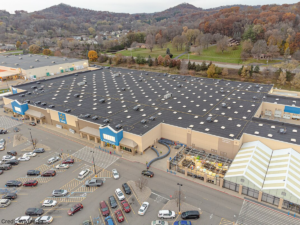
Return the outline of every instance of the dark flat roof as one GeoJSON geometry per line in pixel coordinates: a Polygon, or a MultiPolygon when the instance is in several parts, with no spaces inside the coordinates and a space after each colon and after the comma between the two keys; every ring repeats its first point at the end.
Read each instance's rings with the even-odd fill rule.
{"type": "Polygon", "coordinates": [[[300,107],[300,99],[298,98],[291,97],[279,95],[272,95],[268,94],[268,96],[267,94],[263,100],[264,102],[268,102],[273,103],[286,105],[291,106],[300,107]]]}
{"type": "Polygon", "coordinates": [[[191,128],[196,131],[203,132],[222,137],[232,139],[240,138],[262,101],[263,96],[271,90],[272,85],[258,85],[250,83],[230,81],[218,79],[198,78],[187,76],[173,75],[165,76],[157,73],[141,71],[117,68],[112,68],[78,73],[78,77],[74,74],[40,81],[41,85],[34,82],[15,86],[34,93],[21,98],[19,94],[9,97],[18,101],[31,100],[31,104],[37,101],[46,102],[47,106],[36,105],[44,109],[49,105],[55,105],[54,110],[63,112],[67,109],[71,109],[70,115],[90,114],[100,116],[97,121],[90,118],[83,118],[100,125],[104,119],[109,119],[112,127],[118,124],[122,124],[125,131],[140,135],[144,134],[162,122],[175,126],[186,128],[191,128]],[[32,86],[40,87],[44,85],[44,92],[32,90],[32,86]],[[164,95],[171,92],[173,96],[169,99],[164,99],[164,95]],[[214,122],[209,123],[205,120],[211,115],[214,122]],[[77,83],[83,81],[88,83],[84,86],[78,86],[77,83]],[[139,105],[139,111],[134,111],[133,107],[139,105]],[[228,107],[223,109],[221,103],[226,103],[228,107]],[[73,97],[76,93],[81,94],[80,98],[73,97]],[[105,103],[98,102],[101,98],[106,99],[105,103]],[[148,119],[152,116],[156,117],[154,121],[148,119]],[[140,123],[143,119],[147,120],[146,124],[140,123]],[[121,73],[116,78],[112,75],[121,73]],[[179,83],[183,87],[177,87],[179,83]],[[121,88],[126,88],[125,92],[121,88]]]}
{"type": "Polygon", "coordinates": [[[27,69],[31,69],[48,66],[51,66],[59,64],[72,63],[80,61],[82,61],[82,59],[69,58],[57,57],[53,56],[35,55],[9,55],[11,56],[4,55],[0,55],[0,66],[10,67],[15,68],[21,68],[25,70],[27,69]],[[51,63],[54,61],[56,63],[51,63]],[[33,66],[33,68],[30,67],[33,66]]]}

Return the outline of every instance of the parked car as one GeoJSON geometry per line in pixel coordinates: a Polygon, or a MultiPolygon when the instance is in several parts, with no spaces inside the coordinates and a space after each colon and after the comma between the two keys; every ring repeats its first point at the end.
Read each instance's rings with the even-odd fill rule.
{"type": "Polygon", "coordinates": [[[19,132],[21,130],[17,127],[16,127],[12,130],[15,132],[19,132]]]}
{"type": "Polygon", "coordinates": [[[3,170],[10,170],[12,167],[12,165],[8,164],[0,164],[0,169],[3,170]]]}
{"type": "Polygon", "coordinates": [[[56,169],[68,169],[69,167],[69,165],[67,164],[60,164],[56,166],[56,169]]]}
{"type": "Polygon", "coordinates": [[[181,218],[185,220],[186,219],[198,219],[200,218],[200,214],[199,211],[194,210],[192,211],[188,211],[184,212],[181,214],[181,218]]]}
{"type": "Polygon", "coordinates": [[[68,211],[68,215],[71,216],[80,211],[83,209],[83,205],[80,203],[79,203],[75,205],[69,210],[68,211]]]}
{"type": "Polygon", "coordinates": [[[32,152],[35,153],[44,153],[45,151],[45,149],[43,148],[37,148],[32,152]]]}
{"type": "Polygon", "coordinates": [[[4,174],[3,173],[3,170],[0,170],[0,175],[4,174]]]}
{"type": "Polygon", "coordinates": [[[21,182],[17,180],[9,180],[11,181],[7,181],[6,184],[7,187],[18,187],[22,186],[22,182],[21,182]]]}
{"type": "Polygon", "coordinates": [[[176,215],[174,211],[166,210],[160,210],[158,214],[158,217],[164,219],[170,219],[168,218],[174,219],[176,215]]]}
{"type": "Polygon", "coordinates": [[[129,195],[131,194],[131,190],[127,183],[123,183],[122,186],[125,193],[129,195]]]}
{"type": "Polygon", "coordinates": [[[91,187],[95,186],[99,187],[103,185],[103,181],[99,179],[95,178],[90,179],[92,180],[88,180],[85,182],[85,186],[87,187],[91,187]]]}
{"type": "Polygon", "coordinates": [[[1,134],[7,134],[9,132],[6,130],[2,130],[1,128],[0,133],[1,134]]]}
{"type": "Polygon", "coordinates": [[[143,202],[138,212],[139,215],[145,215],[146,212],[149,207],[149,203],[147,202],[143,202]]]}
{"type": "Polygon", "coordinates": [[[109,199],[110,207],[112,208],[116,208],[118,205],[114,196],[110,196],[109,199]]]}
{"type": "Polygon", "coordinates": [[[111,216],[109,216],[105,218],[105,224],[108,225],[115,225],[111,216]]]}
{"type": "Polygon", "coordinates": [[[2,161],[7,161],[12,160],[16,158],[15,156],[6,155],[2,157],[2,161]]]}
{"type": "Polygon", "coordinates": [[[7,199],[1,199],[0,202],[0,208],[3,208],[9,206],[11,204],[11,200],[7,199]]]}
{"type": "Polygon", "coordinates": [[[33,187],[38,185],[38,181],[36,180],[29,180],[25,182],[24,181],[23,186],[26,186],[33,187]]]}
{"type": "Polygon", "coordinates": [[[154,176],[154,173],[151,171],[147,170],[143,170],[142,173],[142,175],[150,177],[150,178],[154,176]]]}
{"type": "Polygon", "coordinates": [[[122,211],[119,209],[114,212],[115,216],[119,223],[123,222],[124,221],[124,217],[122,211]]]}
{"type": "Polygon", "coordinates": [[[0,139],[0,145],[5,145],[6,144],[6,140],[4,139],[0,139]]]}
{"type": "Polygon", "coordinates": [[[5,145],[0,145],[0,151],[6,150],[5,149],[5,145]]]}
{"type": "Polygon", "coordinates": [[[112,170],[112,171],[114,179],[119,179],[119,174],[117,170],[115,169],[112,170]]]}
{"type": "Polygon", "coordinates": [[[54,170],[49,170],[44,172],[40,175],[43,177],[52,177],[56,175],[56,171],[54,170]]]}
{"type": "Polygon", "coordinates": [[[126,200],[122,200],[124,201],[121,201],[121,206],[122,204],[123,210],[127,213],[128,213],[132,210],[131,209],[127,201],[126,200]]]}
{"type": "Polygon", "coordinates": [[[8,150],[7,155],[16,156],[17,154],[17,152],[15,151],[9,151],[8,150]]]}
{"type": "Polygon", "coordinates": [[[15,219],[15,224],[28,224],[32,223],[33,220],[32,217],[28,216],[21,216],[23,217],[19,217],[15,219]]]}
{"type": "Polygon", "coordinates": [[[34,122],[30,122],[29,125],[32,126],[36,126],[36,123],[34,122]]]}
{"type": "Polygon", "coordinates": [[[62,164],[73,164],[74,163],[74,159],[70,158],[68,158],[64,160],[63,159],[62,164]]]}
{"type": "Polygon", "coordinates": [[[33,152],[29,152],[24,154],[23,153],[23,157],[35,157],[36,155],[37,154],[33,152]]]}
{"type": "Polygon", "coordinates": [[[82,225],[91,225],[93,224],[89,221],[91,220],[86,220],[82,222],[82,225]]]}
{"type": "Polygon", "coordinates": [[[13,200],[17,198],[17,194],[15,193],[6,193],[8,194],[4,194],[2,197],[2,199],[6,199],[13,200]]]}
{"type": "Polygon", "coordinates": [[[105,201],[101,201],[99,205],[100,205],[100,210],[103,216],[105,217],[109,216],[110,212],[107,205],[105,201]]]}
{"type": "Polygon", "coordinates": [[[192,225],[191,221],[188,221],[183,220],[179,221],[175,221],[173,225],[192,225]]]}
{"type": "Polygon", "coordinates": [[[40,208],[28,208],[25,213],[25,215],[32,216],[39,216],[43,214],[44,212],[44,210],[40,208]]]}
{"type": "Polygon", "coordinates": [[[151,224],[152,225],[168,225],[168,222],[166,221],[158,220],[154,220],[156,221],[152,221],[151,224]]]}
{"type": "Polygon", "coordinates": [[[14,165],[18,165],[19,164],[19,160],[13,159],[8,161],[7,160],[6,164],[14,165]]]}
{"type": "Polygon", "coordinates": [[[28,170],[27,173],[28,176],[39,176],[40,175],[40,171],[38,170],[28,170]]]}
{"type": "Polygon", "coordinates": [[[50,157],[52,158],[48,159],[47,163],[49,164],[53,164],[55,162],[60,160],[60,157],[56,156],[54,157],[50,157]]]}
{"type": "Polygon", "coordinates": [[[53,219],[53,217],[51,216],[41,216],[43,217],[39,217],[35,219],[35,223],[38,224],[47,224],[52,223],[53,219]]]}
{"type": "Polygon", "coordinates": [[[21,161],[29,161],[30,159],[30,157],[19,157],[18,160],[21,161]]]}
{"type": "Polygon", "coordinates": [[[78,179],[82,179],[87,176],[90,172],[90,170],[89,169],[85,169],[81,171],[78,176],[78,179]]]}
{"type": "Polygon", "coordinates": [[[59,189],[60,190],[55,190],[52,192],[52,196],[57,197],[65,196],[69,193],[68,192],[67,190],[59,189]]]}
{"type": "Polygon", "coordinates": [[[117,197],[119,200],[120,201],[124,200],[125,198],[125,197],[121,190],[119,188],[115,190],[115,193],[117,197]]]}
{"type": "Polygon", "coordinates": [[[53,207],[57,205],[57,201],[53,200],[45,200],[42,205],[44,207],[53,207]]]}

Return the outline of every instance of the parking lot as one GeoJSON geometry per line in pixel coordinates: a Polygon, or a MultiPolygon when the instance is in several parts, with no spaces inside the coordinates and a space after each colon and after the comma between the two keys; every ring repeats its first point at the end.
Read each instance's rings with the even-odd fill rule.
{"type": "MultiPolygon", "coordinates": [[[[157,171],[154,178],[147,178],[151,193],[145,198],[150,204],[149,208],[144,216],[137,215],[142,202],[133,190],[135,188],[131,186],[132,194],[127,196],[122,189],[122,183],[134,184],[135,180],[139,179],[141,171],[145,167],[137,163],[132,163],[116,156],[84,145],[77,141],[49,131],[39,125],[35,127],[30,127],[26,124],[21,124],[19,133],[28,140],[17,143],[14,137],[17,133],[13,133],[13,127],[8,129],[9,133],[0,137],[6,139],[6,149],[0,152],[0,157],[5,156],[7,151],[14,150],[18,153],[17,158],[33,148],[32,146],[30,133],[31,131],[32,138],[38,140],[38,145],[44,146],[46,150],[44,153],[40,153],[30,159],[29,161],[21,162],[10,170],[6,171],[1,175],[0,184],[1,195],[8,191],[17,193],[18,197],[9,207],[0,209],[1,219],[10,220],[25,215],[25,211],[29,208],[40,208],[45,200],[55,200],[59,203],[54,207],[48,208],[44,207],[44,215],[51,215],[54,219],[53,224],[80,224],[86,220],[90,220],[92,224],[105,224],[105,220],[100,211],[99,202],[106,201],[115,224],[118,224],[114,213],[117,209],[121,209],[125,219],[123,224],[132,224],[147,225],[152,221],[158,219],[157,214],[160,209],[168,209],[170,197],[177,188],[175,181],[170,182],[166,182],[165,173],[159,174],[157,171]],[[109,196],[115,195],[116,200],[115,191],[119,187],[125,195],[125,199],[130,205],[131,209],[131,213],[125,213],[121,206],[120,201],[117,200],[118,205],[116,209],[111,209],[108,200],[109,196]],[[24,182],[33,179],[37,180],[39,183],[37,187],[29,187],[11,188],[5,187],[5,183],[9,180],[17,180],[24,182]],[[104,183],[102,187],[85,187],[85,181],[94,176],[93,157],[95,164],[95,169],[98,177],[102,179],[104,183]],[[49,170],[56,170],[56,176],[52,177],[35,177],[26,175],[28,170],[38,170],[42,172],[49,170]],[[73,158],[76,162],[67,169],[55,169],[56,165],[60,164],[65,158],[73,158]],[[71,216],[67,216],[67,211],[77,203],[83,203],[83,210],[71,216]],[[69,192],[67,196],[63,197],[52,197],[52,191],[56,189],[64,189],[69,192]],[[84,169],[88,169],[92,172],[82,180],[78,179],[78,173],[84,169]],[[50,165],[47,164],[47,159],[62,154],[60,160],[50,165]],[[120,179],[114,180],[111,172],[114,168],[118,170],[120,174],[120,179]]],[[[200,209],[196,199],[191,197],[190,202],[192,209],[200,209]]],[[[202,210],[204,219],[193,221],[193,224],[206,224],[199,222],[204,221],[206,216],[209,220],[209,214],[202,210]]],[[[165,219],[171,224],[180,217],[177,213],[175,219],[165,219]]],[[[219,224],[221,217],[211,224],[219,224]]],[[[173,180],[177,177],[169,177],[173,180]]],[[[227,213],[224,212],[224,218],[227,213]]]]}

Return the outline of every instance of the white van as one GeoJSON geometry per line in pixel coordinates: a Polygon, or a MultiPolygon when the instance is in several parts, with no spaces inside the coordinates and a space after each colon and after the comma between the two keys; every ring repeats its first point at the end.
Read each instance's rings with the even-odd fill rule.
{"type": "Polygon", "coordinates": [[[164,219],[164,218],[168,219],[170,218],[174,219],[175,217],[175,213],[174,211],[166,210],[160,210],[158,214],[158,217],[164,219]]]}
{"type": "Polygon", "coordinates": [[[78,179],[82,179],[87,176],[90,172],[90,170],[88,169],[84,169],[86,170],[82,170],[80,173],[79,172],[78,179]]]}
{"type": "Polygon", "coordinates": [[[6,207],[10,205],[11,204],[11,200],[7,199],[1,199],[0,202],[0,208],[6,207]]]}

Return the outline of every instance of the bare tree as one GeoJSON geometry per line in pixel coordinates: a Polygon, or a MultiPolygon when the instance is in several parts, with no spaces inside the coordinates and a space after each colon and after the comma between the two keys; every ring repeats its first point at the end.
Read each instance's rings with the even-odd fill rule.
{"type": "Polygon", "coordinates": [[[291,80],[291,85],[295,88],[299,88],[300,86],[300,73],[297,73],[294,77],[292,81],[291,80]]]}
{"type": "Polygon", "coordinates": [[[179,199],[180,201],[181,205],[183,201],[184,203],[185,198],[185,194],[183,190],[181,189],[180,191],[176,190],[178,191],[174,191],[173,198],[174,199],[176,200],[177,206],[178,208],[179,204],[179,199]]]}
{"type": "Polygon", "coordinates": [[[207,33],[202,37],[201,42],[203,46],[204,47],[208,48],[209,45],[212,41],[212,34],[208,33],[207,33]]]}
{"type": "Polygon", "coordinates": [[[294,59],[299,61],[300,59],[300,50],[297,50],[293,55],[293,57],[294,59]]]}
{"type": "Polygon", "coordinates": [[[282,84],[280,85],[285,85],[286,81],[286,72],[281,72],[279,77],[278,78],[277,83],[282,84]]]}
{"type": "Polygon", "coordinates": [[[217,44],[217,50],[222,52],[222,53],[227,50],[228,46],[228,38],[226,37],[224,37],[218,41],[217,44]]]}
{"type": "Polygon", "coordinates": [[[195,48],[195,52],[199,55],[203,54],[202,53],[202,49],[203,50],[202,46],[199,46],[195,48]]]}
{"type": "Polygon", "coordinates": [[[219,34],[220,33],[215,33],[212,38],[215,43],[216,41],[216,43],[223,38],[223,35],[219,34]]]}
{"type": "Polygon", "coordinates": [[[139,176],[141,177],[137,180],[135,182],[136,187],[140,189],[141,192],[147,185],[148,181],[144,176],[139,176]]]}
{"type": "Polygon", "coordinates": [[[153,46],[154,48],[155,40],[155,36],[151,34],[148,34],[146,38],[146,43],[148,46],[148,47],[152,53],[153,46]]]}
{"type": "Polygon", "coordinates": [[[258,58],[260,54],[265,54],[267,51],[267,44],[265,40],[259,40],[256,42],[255,43],[251,51],[251,52],[254,56],[258,58]]]}
{"type": "Polygon", "coordinates": [[[22,134],[16,134],[15,137],[16,140],[20,141],[22,137],[22,134]]]}
{"type": "Polygon", "coordinates": [[[172,46],[177,49],[177,52],[179,50],[180,42],[180,36],[178,35],[174,37],[172,41],[172,46]]]}
{"type": "Polygon", "coordinates": [[[271,58],[272,59],[277,56],[279,55],[279,49],[277,45],[269,45],[268,48],[268,53],[270,54],[271,58]]]}
{"type": "Polygon", "coordinates": [[[180,68],[180,74],[182,75],[186,75],[188,72],[188,64],[184,59],[181,61],[180,68]]]}
{"type": "Polygon", "coordinates": [[[163,49],[163,48],[166,44],[167,42],[165,38],[163,37],[159,37],[161,38],[158,38],[157,42],[160,48],[163,49]]]}

